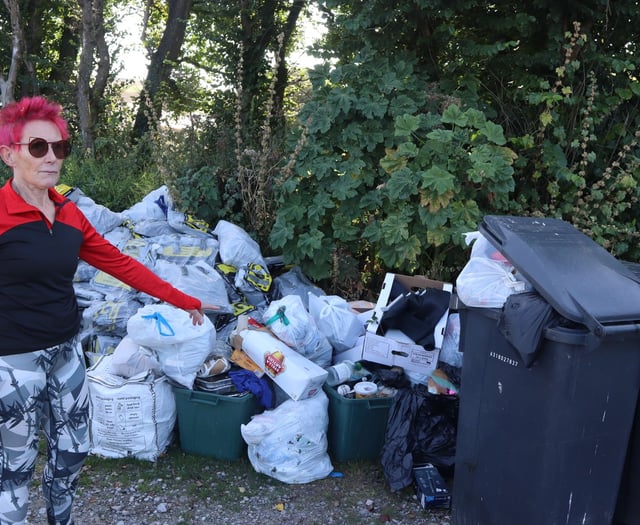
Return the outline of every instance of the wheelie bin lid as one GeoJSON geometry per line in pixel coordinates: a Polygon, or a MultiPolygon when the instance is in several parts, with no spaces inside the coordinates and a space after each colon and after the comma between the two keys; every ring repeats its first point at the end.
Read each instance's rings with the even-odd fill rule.
{"type": "Polygon", "coordinates": [[[628,325],[640,320],[640,277],[596,242],[566,221],[550,218],[486,215],[479,226],[479,230],[494,247],[499,250],[560,315],[570,320],[584,325],[597,335],[604,336],[605,325],[626,324],[629,331],[640,331],[639,325],[628,325]]]}

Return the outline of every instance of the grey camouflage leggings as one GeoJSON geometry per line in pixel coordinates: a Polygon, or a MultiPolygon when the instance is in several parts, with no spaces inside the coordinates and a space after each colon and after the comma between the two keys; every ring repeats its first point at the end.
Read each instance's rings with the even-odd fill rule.
{"type": "Polygon", "coordinates": [[[63,525],[71,524],[71,510],[73,497],[82,465],[89,449],[89,402],[83,355],[79,342],[75,338],[67,342],[47,349],[21,354],[0,357],[0,525],[25,523],[29,499],[28,490],[33,473],[38,452],[38,441],[40,428],[46,437],[48,457],[42,477],[42,488],[47,507],[48,524],[63,525]]]}

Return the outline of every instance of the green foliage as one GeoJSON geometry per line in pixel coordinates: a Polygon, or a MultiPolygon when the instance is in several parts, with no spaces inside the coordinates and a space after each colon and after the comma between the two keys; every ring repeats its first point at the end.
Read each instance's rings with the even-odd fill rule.
{"type": "Polygon", "coordinates": [[[337,277],[344,269],[335,263],[347,252],[363,274],[384,269],[422,273],[441,278],[454,278],[467,256],[460,234],[475,229],[485,213],[556,216],[572,222],[617,256],[633,260],[640,258],[637,237],[639,163],[637,130],[640,126],[637,39],[629,33],[629,21],[640,22],[633,2],[610,3],[602,1],[555,5],[545,2],[449,3],[438,0],[345,2],[325,1],[330,13],[323,57],[334,60],[310,72],[314,94],[298,117],[307,126],[308,138],[297,160],[295,175],[283,177],[279,212],[271,237],[271,244],[315,278],[337,277]]]}
{"type": "Polygon", "coordinates": [[[637,219],[639,213],[638,198],[640,194],[640,150],[638,146],[640,117],[640,85],[635,76],[637,68],[636,60],[604,55],[575,22],[573,30],[565,35],[565,62],[556,68],[553,81],[542,81],[529,93],[524,106],[536,128],[528,134],[511,138],[520,155],[517,163],[519,195],[523,210],[528,214],[557,217],[571,222],[618,257],[637,261],[639,257],[637,219]]]}
{"type": "Polygon", "coordinates": [[[426,83],[408,54],[393,61],[361,51],[357,62],[313,71],[314,96],[300,114],[300,120],[308,122],[308,137],[297,159],[296,172],[282,181],[279,210],[271,236],[271,246],[281,250],[287,260],[300,264],[308,275],[317,279],[330,278],[336,271],[336,254],[349,254],[363,272],[379,266],[397,271],[451,278],[459,269],[463,232],[473,230],[484,212],[506,212],[510,209],[508,195],[514,188],[512,163],[516,155],[508,148],[500,126],[488,121],[481,111],[460,109],[451,99],[434,92],[425,92],[426,83]]]}
{"type": "MultiPolygon", "coordinates": [[[[160,183],[168,183],[182,208],[211,223],[223,217],[251,230],[276,218],[268,247],[262,235],[261,246],[282,254],[315,279],[330,279],[332,289],[362,290],[356,276],[372,277],[388,269],[452,280],[467,257],[460,233],[474,229],[484,213],[554,216],[570,221],[620,258],[640,260],[637,228],[639,179],[640,84],[638,80],[640,11],[635,0],[554,3],[544,0],[514,1],[374,0],[351,2],[327,0],[322,3],[329,31],[317,48],[327,63],[309,72],[312,89],[284,155],[281,138],[296,108],[270,108],[271,52],[277,49],[275,35],[285,27],[289,4],[269,1],[240,12],[235,2],[195,3],[183,54],[162,94],[167,112],[206,115],[177,130],[161,122],[135,147],[126,147],[132,118],[115,89],[108,92],[96,129],[96,161],[86,161],[78,150],[67,163],[67,176],[97,201],[120,209],[160,183]],[[121,187],[140,193],[126,196],[121,187]],[[208,85],[198,83],[205,72],[208,85]]],[[[21,78],[21,91],[49,90],[70,110],[74,104],[73,69],[56,63],[65,14],[69,15],[71,3],[39,2],[38,6],[50,9],[46,18],[34,11],[25,15],[34,29],[29,49],[37,78],[21,78]],[[66,67],[63,86],[54,73],[66,67]]],[[[164,19],[157,6],[153,9],[147,44],[153,49],[160,37],[164,19]]],[[[10,49],[8,17],[0,7],[0,44],[10,49]]],[[[10,52],[0,60],[7,71],[10,52]]],[[[69,111],[74,136],[76,116],[69,111]]]]}
{"type": "Polygon", "coordinates": [[[214,227],[218,220],[222,219],[230,221],[242,226],[244,221],[241,211],[241,195],[235,172],[234,142],[233,127],[224,105],[220,104],[211,108],[212,114],[206,117],[193,115],[188,125],[181,129],[163,129],[161,133],[154,133],[146,139],[154,142],[153,150],[158,150],[158,141],[165,146],[165,153],[159,152],[154,158],[164,158],[162,170],[175,202],[179,208],[196,216],[214,227]]]}
{"type": "Polygon", "coordinates": [[[108,163],[91,158],[82,159],[73,155],[65,161],[60,182],[70,186],[79,188],[82,192],[97,203],[117,212],[127,209],[138,202],[146,195],[163,184],[157,172],[149,171],[140,172],[133,157],[126,157],[111,159],[108,163]]]}
{"type": "Polygon", "coordinates": [[[221,170],[213,166],[204,166],[199,169],[188,168],[182,173],[175,176],[172,181],[172,188],[175,195],[175,200],[181,209],[189,211],[209,224],[214,227],[217,222],[222,219],[242,225],[242,216],[239,211],[240,205],[240,195],[235,179],[225,176],[221,170]]]}

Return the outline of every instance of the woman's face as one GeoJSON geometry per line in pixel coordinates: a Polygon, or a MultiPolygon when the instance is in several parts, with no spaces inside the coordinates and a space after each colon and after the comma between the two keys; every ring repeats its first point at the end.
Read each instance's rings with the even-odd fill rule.
{"type": "Polygon", "coordinates": [[[45,189],[53,187],[58,183],[63,160],[56,158],[50,144],[45,155],[39,158],[34,157],[29,151],[28,143],[35,138],[40,138],[50,142],[56,142],[61,140],[61,133],[57,126],[50,121],[36,120],[25,124],[20,142],[23,144],[18,147],[10,146],[3,154],[3,159],[12,168],[14,178],[17,182],[35,189],[45,189]]]}

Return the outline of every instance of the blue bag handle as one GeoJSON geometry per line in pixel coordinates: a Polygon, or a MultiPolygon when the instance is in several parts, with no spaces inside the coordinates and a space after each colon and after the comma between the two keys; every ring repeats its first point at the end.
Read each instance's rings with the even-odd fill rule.
{"type": "Polygon", "coordinates": [[[156,312],[155,313],[147,315],[142,316],[143,319],[155,319],[156,321],[158,331],[161,336],[174,336],[175,332],[167,320],[160,313],[156,312]],[[163,332],[163,327],[166,327],[168,330],[168,332],[163,332]]]}

